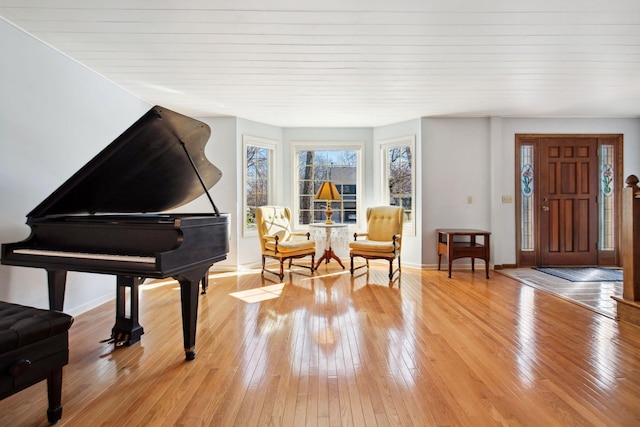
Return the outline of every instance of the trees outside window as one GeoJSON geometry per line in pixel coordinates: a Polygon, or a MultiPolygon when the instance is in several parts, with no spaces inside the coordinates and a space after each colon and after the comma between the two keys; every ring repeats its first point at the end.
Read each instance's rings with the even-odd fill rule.
{"type": "Polygon", "coordinates": [[[381,156],[383,164],[383,194],[382,199],[390,205],[403,207],[405,212],[404,225],[404,229],[405,233],[415,234],[415,223],[414,219],[415,207],[414,203],[415,199],[415,172],[414,168],[415,136],[412,135],[381,142],[381,156]]]}
{"type": "Polygon", "coordinates": [[[331,207],[333,211],[332,220],[339,223],[357,224],[358,216],[358,202],[360,198],[358,185],[359,179],[359,166],[362,147],[320,147],[315,146],[294,146],[294,153],[297,171],[294,185],[296,190],[297,226],[306,225],[312,223],[325,221],[326,201],[315,201],[314,197],[321,184],[326,181],[333,181],[341,195],[341,200],[331,202],[331,207]]]}
{"type": "Polygon", "coordinates": [[[275,172],[275,154],[277,142],[265,139],[244,135],[243,140],[244,161],[243,167],[244,189],[244,218],[245,218],[243,230],[244,235],[253,235],[257,234],[255,218],[255,209],[260,206],[274,204],[274,193],[273,189],[275,185],[274,170],[275,172]]]}

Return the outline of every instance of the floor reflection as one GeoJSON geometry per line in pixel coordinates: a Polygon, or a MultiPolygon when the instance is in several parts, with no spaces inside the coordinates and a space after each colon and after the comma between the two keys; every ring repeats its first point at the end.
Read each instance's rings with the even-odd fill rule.
{"type": "Polygon", "coordinates": [[[616,304],[611,296],[622,297],[622,282],[573,282],[566,280],[528,268],[517,268],[515,269],[504,269],[497,272],[513,278],[525,284],[566,299],[611,318],[616,319],[616,304]]]}
{"type": "Polygon", "coordinates": [[[524,286],[520,290],[520,299],[518,307],[517,332],[517,336],[519,341],[518,352],[516,360],[518,367],[518,374],[522,384],[528,387],[533,386],[535,381],[534,374],[537,350],[537,341],[535,332],[536,328],[535,324],[536,320],[535,311],[535,293],[533,288],[524,286]]]}
{"type": "MultiPolygon", "coordinates": [[[[250,281],[255,287],[248,288],[245,274],[243,288],[230,294],[239,304],[235,317],[243,317],[243,345],[239,353],[239,373],[245,384],[267,381],[275,373],[283,374],[283,369],[290,375],[301,375],[310,369],[338,371],[337,361],[347,358],[352,366],[361,366],[368,363],[385,364],[388,374],[395,377],[400,382],[411,386],[417,367],[413,364],[415,347],[414,323],[403,315],[401,292],[398,288],[400,279],[382,284],[374,283],[382,276],[366,274],[354,279],[347,270],[316,272],[313,276],[290,275],[284,282],[274,283],[264,278],[259,281],[250,281]],[[372,299],[378,301],[376,316],[381,315],[386,321],[372,323],[361,301],[370,303],[372,299]]],[[[347,377],[356,376],[355,372],[344,371],[340,374],[347,377]]]]}

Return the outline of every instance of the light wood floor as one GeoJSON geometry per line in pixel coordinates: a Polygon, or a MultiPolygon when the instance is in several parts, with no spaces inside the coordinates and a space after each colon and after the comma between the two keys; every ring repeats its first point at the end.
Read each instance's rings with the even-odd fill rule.
{"type": "MultiPolygon", "coordinates": [[[[70,332],[71,361],[64,371],[62,426],[171,426],[175,425],[248,426],[545,426],[581,425],[624,426],[640,425],[640,330],[493,272],[487,281],[483,272],[458,271],[448,280],[446,271],[413,271],[405,267],[400,282],[389,288],[384,267],[374,267],[370,274],[353,279],[333,262],[310,278],[302,274],[286,274],[284,286],[262,278],[259,272],[244,274],[212,274],[209,294],[201,297],[195,361],[184,362],[178,285],[144,286],[141,292],[141,324],[146,328],[140,344],[116,349],[98,342],[110,334],[115,308],[110,303],[78,316],[70,332]]],[[[44,382],[0,402],[0,426],[46,426],[46,388],[44,382]]]]}

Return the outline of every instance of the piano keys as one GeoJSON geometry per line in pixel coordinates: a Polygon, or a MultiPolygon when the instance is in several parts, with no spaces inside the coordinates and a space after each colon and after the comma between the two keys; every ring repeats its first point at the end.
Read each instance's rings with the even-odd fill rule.
{"type": "Polygon", "coordinates": [[[1,248],[2,264],[46,269],[48,276],[50,309],[63,310],[67,270],[116,275],[116,320],[110,337],[117,344],[133,345],[144,332],[138,321],[138,287],[144,278],[174,278],[180,283],[184,347],[187,360],[194,360],[199,287],[201,279],[206,293],[208,269],[215,263],[225,259],[229,249],[229,215],[220,213],[208,192],[221,178],[221,171],[207,160],[203,149],[210,136],[210,128],[204,123],[156,105],[27,215],[27,223],[32,233],[25,241],[3,244],[1,248]],[[185,204],[205,194],[212,206],[212,213],[164,213],[185,204]],[[127,287],[131,288],[129,317],[126,315],[125,298],[127,287]]]}

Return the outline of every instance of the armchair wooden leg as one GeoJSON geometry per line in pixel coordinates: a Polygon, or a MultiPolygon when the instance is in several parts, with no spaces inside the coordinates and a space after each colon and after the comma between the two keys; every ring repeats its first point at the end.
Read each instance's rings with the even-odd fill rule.
{"type": "Polygon", "coordinates": [[[356,267],[355,264],[354,260],[355,256],[350,256],[350,271],[351,275],[353,275],[355,271],[362,268],[366,268],[368,275],[369,269],[369,262],[368,258],[364,258],[365,263],[356,267]]]}
{"type": "Polygon", "coordinates": [[[262,269],[261,273],[264,277],[265,265],[265,257],[263,254],[262,259],[262,269]]]}
{"type": "Polygon", "coordinates": [[[280,262],[280,267],[279,278],[282,282],[284,275],[284,268],[283,263],[284,265],[284,259],[281,259],[280,262]]]}
{"type": "Polygon", "coordinates": [[[389,280],[392,281],[393,279],[393,274],[394,276],[395,272],[398,272],[399,276],[401,273],[401,260],[399,255],[398,258],[398,266],[396,270],[394,272],[393,267],[393,259],[390,260],[389,275],[389,280]]]}

